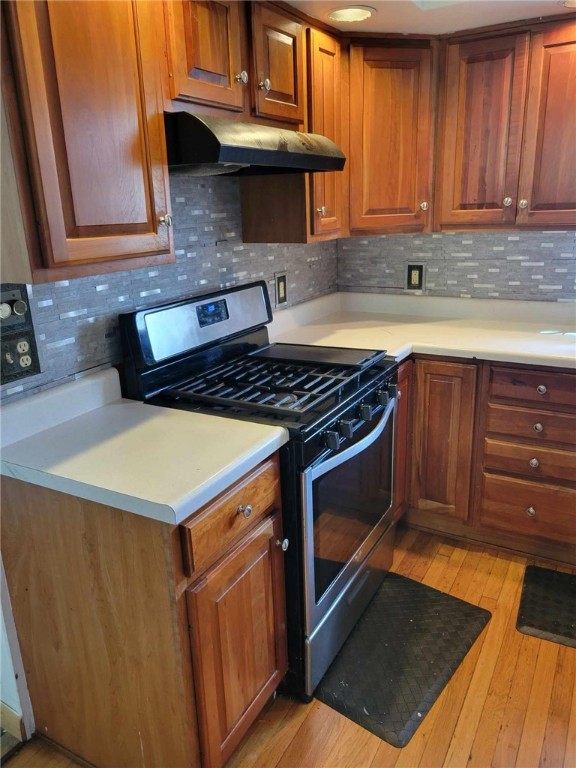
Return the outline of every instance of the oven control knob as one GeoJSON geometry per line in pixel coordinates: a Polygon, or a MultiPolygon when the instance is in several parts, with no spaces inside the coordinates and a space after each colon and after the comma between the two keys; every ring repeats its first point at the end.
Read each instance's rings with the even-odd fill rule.
{"type": "Polygon", "coordinates": [[[386,406],[390,400],[391,396],[390,392],[387,390],[379,390],[376,394],[376,399],[379,405],[386,406]]]}
{"type": "Polygon", "coordinates": [[[353,437],[353,430],[354,420],[343,419],[338,422],[338,431],[341,437],[345,438],[349,438],[353,437]]]}
{"type": "Polygon", "coordinates": [[[331,450],[339,450],[340,445],[340,441],[339,432],[332,430],[328,430],[324,432],[324,442],[325,446],[331,450]]]}
{"type": "Polygon", "coordinates": [[[359,418],[365,421],[371,421],[373,417],[372,405],[368,404],[361,404],[359,408],[359,418]]]}

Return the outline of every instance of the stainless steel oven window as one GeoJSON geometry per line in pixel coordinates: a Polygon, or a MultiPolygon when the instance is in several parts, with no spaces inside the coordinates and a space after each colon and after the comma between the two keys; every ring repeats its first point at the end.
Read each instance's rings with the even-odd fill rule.
{"type": "Polygon", "coordinates": [[[394,418],[396,401],[392,398],[376,425],[368,421],[354,433],[355,443],[302,473],[302,489],[303,499],[307,634],[311,633],[329,610],[387,525],[384,519],[392,504],[394,418]]]}

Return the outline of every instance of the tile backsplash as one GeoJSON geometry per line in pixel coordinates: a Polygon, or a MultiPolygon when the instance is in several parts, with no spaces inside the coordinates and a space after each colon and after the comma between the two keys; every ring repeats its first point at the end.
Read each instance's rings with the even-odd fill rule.
{"type": "Polygon", "coordinates": [[[274,272],[287,273],[288,307],[338,290],[391,293],[405,293],[407,264],[424,264],[426,295],[559,301],[575,301],[576,253],[576,232],[447,233],[427,235],[404,235],[352,238],[309,245],[247,244],[242,242],[238,180],[231,177],[191,177],[184,172],[174,172],[170,176],[176,255],[175,264],[32,286],[29,290],[42,371],[19,384],[0,388],[3,402],[19,399],[92,370],[120,362],[121,355],[117,316],[121,312],[256,280],[266,280],[274,304],[274,272]]]}
{"type": "Polygon", "coordinates": [[[420,264],[424,266],[424,294],[451,297],[515,299],[545,301],[576,301],[576,232],[545,232],[518,231],[514,232],[446,232],[427,235],[390,235],[368,238],[351,238],[338,241],[338,290],[392,293],[406,293],[407,265],[420,264]]]}

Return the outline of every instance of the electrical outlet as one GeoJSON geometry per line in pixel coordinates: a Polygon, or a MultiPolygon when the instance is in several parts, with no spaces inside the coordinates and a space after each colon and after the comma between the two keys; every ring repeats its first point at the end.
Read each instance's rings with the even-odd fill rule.
{"type": "Polygon", "coordinates": [[[424,265],[408,265],[407,270],[407,279],[406,288],[412,290],[422,290],[424,286],[424,265]]]}
{"type": "Polygon", "coordinates": [[[41,373],[36,342],[29,304],[27,286],[23,284],[0,284],[0,332],[1,336],[0,353],[0,381],[2,385],[14,382],[22,378],[41,373]]]}
{"type": "Polygon", "coordinates": [[[286,273],[275,273],[276,297],[276,306],[278,306],[287,303],[287,277],[286,273]]]}

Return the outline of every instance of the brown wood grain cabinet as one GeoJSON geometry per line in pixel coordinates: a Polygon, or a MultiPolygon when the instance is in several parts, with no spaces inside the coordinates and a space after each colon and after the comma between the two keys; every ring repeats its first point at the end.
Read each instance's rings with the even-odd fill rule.
{"type": "Polygon", "coordinates": [[[179,527],[6,477],[2,478],[2,555],[37,731],[93,766],[169,766],[173,768],[216,768],[224,763],[275,690],[286,670],[286,631],[279,468],[277,456],[270,457],[179,527]]]}
{"type": "Polygon", "coordinates": [[[381,47],[352,45],[350,51],[350,231],[362,233],[396,231],[416,232],[429,230],[431,226],[431,208],[433,119],[432,52],[431,47],[381,47]]]}
{"type": "Polygon", "coordinates": [[[171,0],[165,4],[169,86],[169,95],[171,99],[214,105],[238,112],[242,112],[249,108],[248,91],[250,85],[250,68],[246,43],[245,4],[236,0],[212,1],[171,0]]]}
{"type": "MultiPolygon", "coordinates": [[[[342,73],[340,44],[338,40],[316,29],[308,29],[308,40],[309,115],[308,128],[311,132],[326,136],[341,147],[343,137],[343,120],[341,91],[342,73]]],[[[311,189],[310,214],[312,233],[317,235],[334,233],[340,234],[343,229],[344,184],[347,177],[343,172],[309,174],[311,189]]]]}
{"type": "Polygon", "coordinates": [[[438,222],[441,227],[478,227],[511,226],[539,227],[576,225],[576,155],[574,148],[576,121],[573,106],[576,100],[576,22],[545,25],[541,30],[468,41],[447,42],[446,63],[442,92],[442,115],[437,176],[438,222]]]}
{"type": "Polygon", "coordinates": [[[481,443],[480,484],[477,502],[477,522],[482,527],[565,545],[576,557],[576,374],[557,371],[485,363],[483,369],[482,386],[485,402],[482,407],[483,427],[479,436],[481,443]]]}
{"type": "Polygon", "coordinates": [[[162,59],[163,13],[160,4],[143,2],[49,2],[4,3],[14,63],[43,262],[32,271],[35,283],[174,261],[169,218],[169,197],[162,109],[162,59]]]}
{"type": "Polygon", "coordinates": [[[303,24],[264,2],[253,2],[251,6],[251,40],[253,61],[254,81],[252,90],[254,101],[254,111],[256,115],[294,123],[305,123],[305,28],[303,24]]]}
{"type": "Polygon", "coordinates": [[[467,521],[469,514],[477,369],[476,364],[417,359],[415,363],[415,396],[410,504],[414,509],[430,512],[439,517],[467,521]]]}
{"type": "MultiPolygon", "coordinates": [[[[347,200],[347,171],[339,172],[306,174],[302,173],[243,177],[240,181],[243,241],[249,243],[269,242],[304,243],[337,238],[347,233],[344,207],[347,200]]],[[[344,135],[341,83],[342,77],[340,44],[336,39],[315,29],[308,29],[308,130],[327,136],[341,147],[344,135]]]]}
{"type": "Polygon", "coordinates": [[[410,451],[412,432],[412,403],[414,364],[412,360],[407,360],[400,364],[398,371],[398,394],[395,427],[393,508],[394,520],[400,519],[407,512],[408,498],[408,479],[410,475],[411,460],[410,451]]]}

